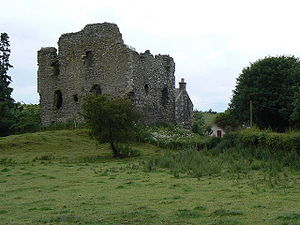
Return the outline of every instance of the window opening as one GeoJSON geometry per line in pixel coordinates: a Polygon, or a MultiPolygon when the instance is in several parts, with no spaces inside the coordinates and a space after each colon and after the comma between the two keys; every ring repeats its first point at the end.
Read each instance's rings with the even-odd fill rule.
{"type": "Polygon", "coordinates": [[[56,90],[58,91],[55,91],[54,98],[54,106],[57,108],[55,109],[60,109],[62,106],[63,100],[62,96],[62,92],[60,90],[56,90]]]}
{"type": "Polygon", "coordinates": [[[84,62],[87,67],[91,67],[93,64],[93,55],[92,51],[86,51],[85,59],[84,62]]]}
{"type": "Polygon", "coordinates": [[[58,76],[60,72],[59,65],[59,61],[57,60],[58,61],[54,61],[51,65],[51,66],[53,70],[53,75],[58,76]]]}
{"type": "Polygon", "coordinates": [[[134,102],[135,96],[135,92],[132,91],[127,94],[127,95],[129,99],[133,102],[134,102]]]}
{"type": "Polygon", "coordinates": [[[78,100],[78,95],[76,94],[74,95],[73,96],[73,100],[76,102],[78,102],[79,98],[78,100]]]}
{"type": "Polygon", "coordinates": [[[145,92],[147,95],[149,91],[149,87],[148,84],[145,84],[144,87],[145,92]]]}
{"type": "Polygon", "coordinates": [[[101,88],[99,84],[94,84],[91,89],[90,92],[91,93],[97,96],[102,94],[101,88]]]}
{"type": "Polygon", "coordinates": [[[169,100],[168,91],[169,90],[165,87],[162,91],[162,105],[165,106],[166,106],[169,100]]]}

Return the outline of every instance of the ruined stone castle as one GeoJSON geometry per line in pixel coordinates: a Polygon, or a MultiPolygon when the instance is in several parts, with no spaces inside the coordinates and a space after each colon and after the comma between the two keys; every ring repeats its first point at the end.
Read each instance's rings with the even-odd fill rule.
{"type": "Polygon", "coordinates": [[[131,99],[136,107],[143,114],[143,122],[147,124],[163,122],[177,124],[185,128],[191,128],[192,120],[193,105],[186,90],[186,84],[183,79],[179,84],[179,88],[175,88],[175,64],[173,58],[167,55],[157,55],[153,56],[148,50],[140,54],[125,45],[122,39],[122,36],[117,25],[109,23],[104,23],[100,24],[90,24],[85,26],[83,30],[75,33],[64,34],[59,38],[58,45],[58,53],[56,48],[52,47],[42,48],[38,51],[38,91],[40,96],[40,100],[42,123],[45,125],[55,122],[61,122],[69,120],[81,120],[79,113],[84,100],[84,96],[90,93],[127,97],[131,99]]]}

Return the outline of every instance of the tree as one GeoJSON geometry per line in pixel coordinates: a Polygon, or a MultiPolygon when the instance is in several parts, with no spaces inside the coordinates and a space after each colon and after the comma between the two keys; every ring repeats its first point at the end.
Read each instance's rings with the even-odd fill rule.
{"type": "Polygon", "coordinates": [[[82,114],[85,120],[89,125],[91,129],[91,135],[97,139],[101,143],[110,143],[113,153],[114,157],[123,157],[118,147],[118,143],[125,143],[130,141],[134,139],[136,134],[136,125],[140,117],[140,115],[135,109],[132,103],[129,99],[125,99],[120,97],[113,97],[106,95],[94,96],[96,95],[91,95],[87,97],[87,98],[83,106],[83,112],[82,114]]]}
{"type": "Polygon", "coordinates": [[[40,130],[41,126],[40,109],[39,105],[28,104],[24,104],[16,103],[15,106],[16,106],[15,115],[15,120],[11,127],[12,132],[15,133],[19,133],[34,132],[40,130]]]}
{"type": "Polygon", "coordinates": [[[290,114],[290,118],[292,122],[292,127],[295,128],[300,129],[300,86],[299,89],[297,93],[295,93],[294,100],[292,104],[293,106],[293,111],[291,115],[290,114]]]}
{"type": "Polygon", "coordinates": [[[214,120],[214,123],[218,126],[223,129],[227,132],[232,131],[237,129],[240,125],[236,118],[233,115],[230,110],[226,110],[225,112],[219,113],[217,115],[214,120]]]}
{"type": "Polygon", "coordinates": [[[206,127],[204,119],[203,114],[201,111],[197,111],[197,110],[193,112],[193,119],[192,132],[200,135],[204,135],[206,130],[206,127]]]}
{"type": "Polygon", "coordinates": [[[243,124],[248,124],[249,120],[249,109],[250,99],[253,103],[253,122],[260,128],[271,128],[278,131],[283,131],[288,128],[291,123],[291,119],[290,117],[294,108],[293,103],[295,100],[295,96],[299,89],[300,85],[300,63],[299,59],[293,56],[281,56],[277,57],[267,57],[250,64],[250,66],[243,69],[241,74],[237,79],[237,84],[232,97],[230,105],[230,109],[234,116],[243,124]]]}
{"type": "Polygon", "coordinates": [[[13,101],[11,97],[11,93],[13,89],[8,86],[11,82],[11,78],[8,74],[9,67],[10,68],[12,68],[12,64],[11,66],[9,62],[10,50],[9,38],[7,34],[8,33],[1,33],[0,38],[0,102],[9,101],[13,101]]]}
{"type": "Polygon", "coordinates": [[[11,82],[11,78],[8,74],[8,70],[13,67],[11,66],[9,62],[10,50],[9,38],[7,34],[5,33],[1,33],[0,38],[0,136],[5,136],[10,134],[11,132],[11,127],[15,120],[14,115],[15,106],[14,101],[11,97],[11,93],[13,89],[8,86],[11,82]]]}

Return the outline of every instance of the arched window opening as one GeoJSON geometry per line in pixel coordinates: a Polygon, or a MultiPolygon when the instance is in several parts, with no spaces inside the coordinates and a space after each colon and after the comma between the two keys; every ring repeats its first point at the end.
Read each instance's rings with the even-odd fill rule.
{"type": "Polygon", "coordinates": [[[96,84],[94,84],[91,89],[90,92],[92,94],[93,94],[97,96],[102,94],[102,93],[100,85],[96,84]]]}
{"type": "Polygon", "coordinates": [[[54,106],[57,108],[55,109],[60,109],[62,106],[63,100],[62,96],[62,92],[60,90],[56,90],[58,91],[55,91],[54,96],[54,106]]]}
{"type": "Polygon", "coordinates": [[[53,71],[53,75],[58,76],[60,72],[59,65],[59,61],[57,60],[53,62],[50,66],[51,66],[53,71]]]}
{"type": "Polygon", "coordinates": [[[93,55],[92,51],[86,51],[85,58],[84,59],[84,63],[87,67],[91,67],[93,64],[93,55]]]}
{"type": "Polygon", "coordinates": [[[149,87],[148,84],[145,84],[144,87],[145,92],[147,95],[149,91],[149,87]]]}
{"type": "Polygon", "coordinates": [[[74,95],[73,96],[73,100],[76,102],[78,102],[79,98],[78,100],[78,95],[76,94],[74,95]]]}
{"type": "Polygon", "coordinates": [[[162,102],[162,106],[163,104],[164,108],[167,104],[169,100],[168,88],[167,90],[166,86],[162,91],[162,100],[161,98],[162,102]]]}

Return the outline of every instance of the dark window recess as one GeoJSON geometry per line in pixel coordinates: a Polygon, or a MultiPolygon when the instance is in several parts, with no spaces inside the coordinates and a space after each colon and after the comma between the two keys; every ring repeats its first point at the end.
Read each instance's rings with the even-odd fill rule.
{"type": "Polygon", "coordinates": [[[59,62],[58,61],[54,61],[51,65],[51,66],[53,70],[53,75],[58,76],[60,72],[59,66],[59,62]]]}
{"type": "Polygon", "coordinates": [[[79,98],[78,100],[78,95],[76,94],[74,95],[73,96],[73,100],[76,102],[78,102],[79,98]]]}
{"type": "Polygon", "coordinates": [[[60,109],[62,106],[63,100],[62,96],[62,92],[60,90],[56,90],[58,91],[55,91],[54,98],[54,106],[57,108],[55,109],[60,109]]]}
{"type": "Polygon", "coordinates": [[[165,106],[166,106],[169,100],[168,88],[167,90],[166,86],[162,91],[162,105],[165,106]]]}
{"type": "Polygon", "coordinates": [[[93,64],[93,55],[92,51],[86,51],[86,54],[84,59],[84,63],[87,67],[91,67],[93,64]]]}
{"type": "Polygon", "coordinates": [[[91,93],[97,96],[102,94],[101,88],[100,85],[96,84],[94,85],[93,85],[90,91],[90,93],[91,93]]]}
{"type": "Polygon", "coordinates": [[[128,93],[127,96],[133,103],[135,98],[135,93],[132,91],[128,93]]]}
{"type": "Polygon", "coordinates": [[[149,87],[148,84],[145,84],[144,87],[145,92],[147,95],[149,91],[149,87]]]}

